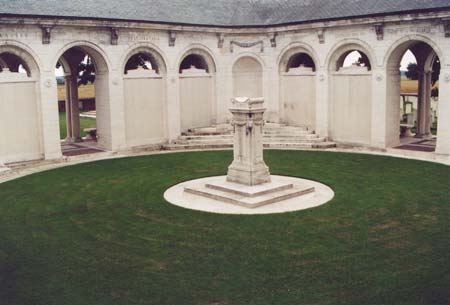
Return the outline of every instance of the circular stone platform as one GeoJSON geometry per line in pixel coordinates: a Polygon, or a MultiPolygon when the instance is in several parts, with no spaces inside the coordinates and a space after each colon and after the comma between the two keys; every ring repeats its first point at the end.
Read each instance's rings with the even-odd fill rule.
{"type": "Polygon", "coordinates": [[[334,192],[330,187],[318,182],[299,178],[283,176],[277,176],[271,175],[272,183],[287,184],[299,184],[314,188],[315,192],[305,194],[301,196],[254,208],[249,208],[196,195],[185,191],[185,188],[196,188],[208,184],[214,184],[225,180],[227,176],[221,176],[211,177],[183,182],[172,187],[166,190],[164,197],[167,201],[175,205],[185,208],[195,210],[221,214],[245,214],[249,215],[256,214],[269,214],[290,212],[313,208],[324,204],[330,201],[334,196],[334,192]]]}

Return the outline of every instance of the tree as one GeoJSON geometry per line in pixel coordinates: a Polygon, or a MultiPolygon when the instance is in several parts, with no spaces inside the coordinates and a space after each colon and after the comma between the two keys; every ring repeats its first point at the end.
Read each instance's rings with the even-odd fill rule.
{"type": "Polygon", "coordinates": [[[409,63],[407,67],[406,76],[408,79],[413,80],[418,80],[418,68],[416,63],[409,63]]]}
{"type": "Polygon", "coordinates": [[[86,62],[81,62],[78,67],[78,86],[85,85],[96,82],[95,81],[95,66],[90,57],[88,55],[85,61],[86,62]]]}

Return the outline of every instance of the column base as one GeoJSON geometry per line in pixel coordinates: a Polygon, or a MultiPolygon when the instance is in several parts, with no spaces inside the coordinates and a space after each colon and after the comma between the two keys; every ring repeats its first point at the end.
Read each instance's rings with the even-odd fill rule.
{"type": "Polygon", "coordinates": [[[227,177],[227,181],[241,184],[249,186],[259,185],[260,184],[271,182],[269,168],[263,163],[256,166],[255,168],[251,169],[244,168],[241,166],[233,164],[229,166],[227,177]]]}

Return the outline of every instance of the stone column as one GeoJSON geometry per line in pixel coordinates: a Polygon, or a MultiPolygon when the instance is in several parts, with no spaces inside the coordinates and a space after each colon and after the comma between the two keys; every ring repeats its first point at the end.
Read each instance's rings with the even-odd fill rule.
{"type": "Polygon", "coordinates": [[[426,73],[425,71],[425,132],[426,136],[430,136],[432,134],[431,131],[432,124],[431,113],[431,91],[432,73],[431,71],[427,71],[426,73]]]}
{"type": "Polygon", "coordinates": [[[321,66],[316,73],[316,128],[316,133],[323,137],[329,137],[328,125],[329,127],[329,73],[327,69],[321,66]]]}
{"type": "MultiPolygon", "coordinates": [[[[387,128],[389,128],[388,117],[388,111],[389,107],[388,105],[391,101],[387,95],[386,74],[381,67],[375,67],[372,71],[372,98],[371,121],[371,146],[378,148],[385,148],[389,145],[387,144],[394,145],[399,143],[398,128],[394,132],[394,136],[389,137],[387,128]]],[[[397,110],[391,109],[390,111],[399,111],[397,110]]],[[[395,71],[398,75],[398,70],[395,71]]]]}
{"type": "Polygon", "coordinates": [[[181,134],[181,119],[180,110],[181,108],[179,94],[179,86],[178,69],[169,69],[167,75],[167,118],[168,138],[171,142],[177,139],[181,134]]]}
{"type": "Polygon", "coordinates": [[[450,67],[443,67],[440,72],[439,83],[439,112],[438,121],[437,142],[436,153],[450,155],[450,90],[450,67]]]}
{"type": "MultiPolygon", "coordinates": [[[[70,121],[71,125],[71,140],[74,142],[81,142],[82,140],[80,134],[80,119],[78,91],[78,80],[76,76],[72,76],[69,83],[70,91],[70,113],[71,117],[70,121]]],[[[74,71],[76,70],[71,70],[74,71]]]]}
{"type": "Polygon", "coordinates": [[[66,140],[71,141],[72,139],[72,126],[71,105],[71,95],[70,90],[71,92],[71,76],[69,75],[65,75],[64,80],[65,78],[65,102],[66,122],[66,129],[67,131],[66,140]]]}
{"type": "Polygon", "coordinates": [[[59,123],[57,97],[57,90],[54,72],[54,66],[53,68],[43,72],[40,77],[40,81],[38,84],[40,91],[40,100],[39,107],[41,118],[41,130],[43,138],[42,143],[45,160],[58,159],[62,156],[61,149],[60,140],[59,123]]]}
{"type": "Polygon", "coordinates": [[[420,138],[425,137],[429,135],[430,127],[430,110],[431,88],[430,90],[431,84],[431,72],[419,72],[418,85],[418,103],[417,126],[416,137],[420,138]]]}
{"type": "Polygon", "coordinates": [[[263,159],[263,148],[262,137],[264,121],[263,116],[266,109],[262,107],[265,99],[261,98],[249,99],[251,98],[234,98],[232,101],[233,104],[229,111],[233,114],[232,124],[234,128],[234,160],[229,167],[228,172],[227,181],[252,186],[268,182],[270,182],[270,175],[269,170],[263,159]]]}

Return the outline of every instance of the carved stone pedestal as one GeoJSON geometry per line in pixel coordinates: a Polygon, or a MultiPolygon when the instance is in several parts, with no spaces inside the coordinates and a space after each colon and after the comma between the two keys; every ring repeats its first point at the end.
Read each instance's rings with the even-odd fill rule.
{"type": "Polygon", "coordinates": [[[228,170],[227,181],[252,186],[270,182],[270,175],[269,170],[263,159],[263,145],[262,141],[264,120],[263,116],[265,109],[263,106],[264,98],[249,99],[251,98],[234,98],[233,105],[230,111],[233,115],[232,123],[234,130],[234,160],[228,170]]]}

